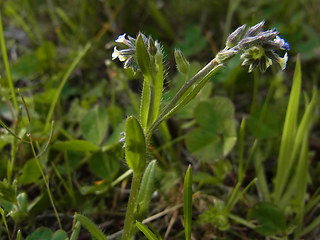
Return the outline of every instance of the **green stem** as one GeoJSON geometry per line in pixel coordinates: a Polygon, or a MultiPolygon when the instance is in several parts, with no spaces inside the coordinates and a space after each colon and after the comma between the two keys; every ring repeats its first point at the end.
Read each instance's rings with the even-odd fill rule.
{"type": "Polygon", "coordinates": [[[140,173],[133,173],[133,177],[132,181],[130,194],[128,204],[125,221],[124,226],[123,234],[122,236],[122,240],[130,240],[133,236],[135,232],[135,221],[134,217],[136,204],[138,195],[139,188],[142,176],[140,173]]]}
{"type": "Polygon", "coordinates": [[[40,161],[36,154],[32,139],[31,135],[29,136],[30,140],[30,143],[31,147],[34,157],[35,158],[40,171],[44,182],[46,186],[49,198],[54,211],[59,225],[60,229],[62,229],[62,225],[56,208],[54,202],[49,185],[49,184],[46,177],[44,172],[40,161]]]}
{"type": "Polygon", "coordinates": [[[166,114],[170,112],[176,105],[181,99],[181,98],[190,88],[194,84],[200,79],[204,77],[213,69],[221,63],[216,60],[216,58],[213,59],[195,75],[188,81],[184,83],[182,87],[167,106],[164,109],[157,119],[148,130],[147,139],[151,136],[153,132],[165,118],[166,114]]]}
{"type": "Polygon", "coordinates": [[[150,94],[150,98],[148,115],[147,124],[147,128],[153,123],[154,117],[154,109],[155,105],[154,107],[155,101],[154,102],[155,94],[155,90],[153,86],[154,85],[150,85],[150,90],[149,88],[150,94]]]}
{"type": "Polygon", "coordinates": [[[0,13],[0,42],[3,59],[5,67],[8,84],[10,89],[14,107],[16,111],[16,115],[17,114],[19,110],[17,101],[15,93],[11,75],[8,58],[6,50],[6,48],[3,31],[2,20],[1,11],[0,13]]]}

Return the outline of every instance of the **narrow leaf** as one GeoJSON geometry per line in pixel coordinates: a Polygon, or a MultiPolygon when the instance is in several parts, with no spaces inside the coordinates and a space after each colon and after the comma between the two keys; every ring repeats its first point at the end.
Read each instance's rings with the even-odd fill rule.
{"type": "Polygon", "coordinates": [[[140,106],[140,119],[143,130],[147,128],[148,117],[149,115],[150,97],[150,85],[148,80],[146,78],[143,83],[143,87],[142,92],[140,106]]]}
{"type": "Polygon", "coordinates": [[[56,143],[51,147],[54,149],[56,149],[62,151],[67,150],[67,151],[86,152],[96,151],[100,149],[95,145],[90,142],[82,140],[71,140],[69,141],[60,141],[56,143]]]}
{"type": "Polygon", "coordinates": [[[139,33],[139,34],[136,41],[136,55],[138,64],[140,69],[143,74],[144,75],[152,76],[151,66],[150,57],[145,44],[141,33],[139,33]]]}
{"type": "Polygon", "coordinates": [[[141,184],[138,197],[137,203],[138,207],[138,211],[136,219],[141,220],[145,217],[146,213],[147,213],[154,189],[155,176],[155,172],[156,160],[152,160],[148,165],[144,173],[141,184]]]}
{"type": "Polygon", "coordinates": [[[184,183],[184,221],[185,239],[187,240],[191,240],[192,218],[192,169],[190,165],[189,166],[186,173],[184,183]]]}
{"type": "Polygon", "coordinates": [[[153,240],[159,240],[155,234],[145,225],[137,221],[136,220],[136,225],[141,232],[143,232],[143,234],[148,238],[146,239],[153,240]]]}
{"type": "Polygon", "coordinates": [[[76,213],[75,216],[76,220],[78,220],[81,224],[83,226],[90,232],[90,234],[98,240],[106,240],[106,236],[104,234],[99,228],[98,226],[94,224],[91,220],[83,215],[79,214],[76,213]]]}
{"type": "Polygon", "coordinates": [[[152,124],[157,118],[159,114],[159,111],[161,102],[163,87],[163,68],[162,57],[161,53],[157,53],[155,57],[155,61],[157,69],[157,72],[155,78],[154,85],[150,86],[153,88],[153,105],[151,115],[151,119],[150,124],[152,124]]]}
{"type": "Polygon", "coordinates": [[[70,240],[77,240],[80,232],[81,226],[80,222],[78,221],[77,221],[73,230],[72,234],[70,238],[70,240]]]}
{"type": "Polygon", "coordinates": [[[282,136],[280,148],[277,171],[275,179],[275,190],[274,195],[276,204],[280,199],[284,188],[291,168],[292,163],[287,160],[291,159],[292,149],[295,137],[296,132],[297,118],[299,103],[301,83],[301,71],[300,58],[298,55],[295,70],[293,80],[293,85],[291,91],[288,105],[285,120],[282,136]]]}

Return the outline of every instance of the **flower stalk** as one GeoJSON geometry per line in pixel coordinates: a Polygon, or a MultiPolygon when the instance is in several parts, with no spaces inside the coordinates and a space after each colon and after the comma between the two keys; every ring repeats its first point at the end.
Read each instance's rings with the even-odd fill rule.
{"type": "MultiPolygon", "coordinates": [[[[116,42],[126,45],[127,49],[119,50],[115,46],[112,56],[113,60],[117,58],[124,63],[124,68],[131,68],[135,71],[141,71],[144,78],[140,109],[140,116],[139,120],[133,117],[129,117],[127,121],[125,137],[120,140],[125,143],[126,160],[128,165],[133,171],[133,177],[122,239],[125,240],[131,239],[134,235],[136,230],[135,221],[135,216],[139,216],[139,211],[137,205],[137,198],[142,174],[150,170],[145,170],[146,160],[146,146],[149,142],[152,135],[162,122],[166,120],[191,101],[204,86],[209,79],[225,64],[239,53],[241,52],[242,66],[248,66],[248,73],[257,68],[263,72],[276,61],[284,71],[289,56],[285,53],[284,57],[280,57],[276,52],[280,50],[286,51],[290,50],[289,44],[279,37],[279,33],[274,29],[263,31],[264,21],[246,29],[246,25],[241,26],[231,33],[227,39],[225,48],[219,52],[212,60],[190,79],[184,83],[184,84],[168,104],[160,112],[160,108],[163,86],[163,56],[162,49],[158,41],[154,41],[151,37],[148,38],[140,32],[136,39],[124,34],[119,36],[116,42]]],[[[189,71],[189,63],[180,50],[175,50],[175,59],[177,64],[177,68],[180,73],[187,75],[189,71]]]]}

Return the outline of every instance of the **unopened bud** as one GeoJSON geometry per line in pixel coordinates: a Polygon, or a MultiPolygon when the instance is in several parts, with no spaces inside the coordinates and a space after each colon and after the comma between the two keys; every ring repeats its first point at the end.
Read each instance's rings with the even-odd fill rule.
{"type": "Polygon", "coordinates": [[[241,25],[243,26],[238,27],[235,31],[231,33],[227,39],[226,44],[226,46],[228,49],[231,48],[237,44],[241,38],[244,32],[246,25],[241,25]]]}
{"type": "Polygon", "coordinates": [[[233,49],[229,49],[227,50],[223,50],[219,52],[216,56],[216,60],[220,63],[222,63],[226,61],[235,56],[238,52],[237,50],[233,49]]]}
{"type": "Polygon", "coordinates": [[[189,71],[190,64],[181,51],[182,50],[177,49],[176,48],[174,53],[175,59],[177,66],[178,71],[182,73],[183,74],[187,74],[189,71]]]}
{"type": "Polygon", "coordinates": [[[264,23],[266,22],[264,20],[259,23],[249,28],[246,33],[245,37],[251,37],[256,35],[262,31],[264,23]]]}
{"type": "Polygon", "coordinates": [[[157,49],[155,45],[155,43],[151,36],[149,36],[148,41],[148,49],[149,53],[153,56],[155,56],[156,52],[157,54],[157,49]]]}

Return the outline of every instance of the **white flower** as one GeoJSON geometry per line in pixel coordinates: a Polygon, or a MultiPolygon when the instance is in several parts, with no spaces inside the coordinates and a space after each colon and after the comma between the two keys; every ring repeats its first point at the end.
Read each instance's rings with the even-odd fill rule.
{"type": "Polygon", "coordinates": [[[287,67],[286,66],[288,60],[288,56],[287,51],[282,59],[280,56],[277,60],[277,61],[281,67],[282,71],[283,70],[287,67]]]}
{"type": "Polygon", "coordinates": [[[115,58],[119,58],[120,61],[126,61],[127,57],[121,54],[121,51],[117,50],[117,48],[115,45],[114,50],[112,54],[112,60],[117,59],[115,58]]]}
{"type": "Polygon", "coordinates": [[[128,41],[125,37],[126,35],[126,33],[125,33],[121,35],[115,40],[115,42],[122,43],[127,45],[128,41]]]}

